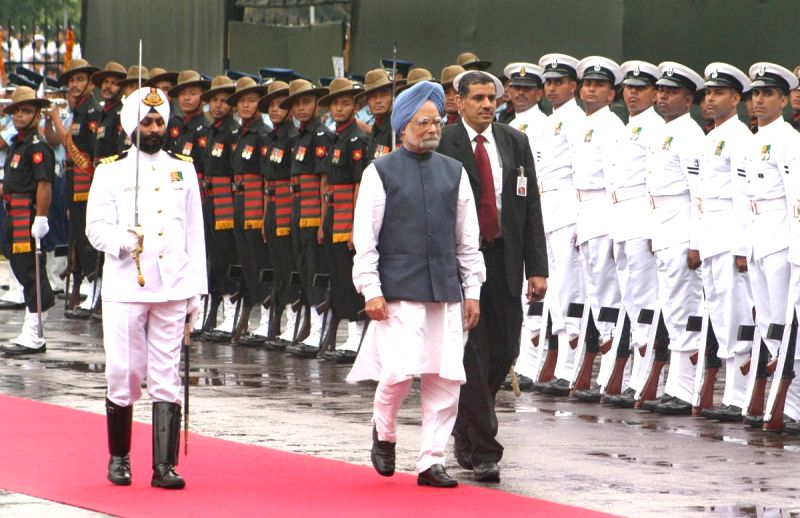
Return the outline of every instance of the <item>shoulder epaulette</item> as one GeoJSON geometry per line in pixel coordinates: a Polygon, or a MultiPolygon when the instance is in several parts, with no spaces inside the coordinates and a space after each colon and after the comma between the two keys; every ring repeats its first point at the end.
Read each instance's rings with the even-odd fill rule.
{"type": "Polygon", "coordinates": [[[193,159],[191,157],[171,151],[167,151],[168,154],[174,158],[180,160],[191,163],[193,163],[193,159]]]}
{"type": "Polygon", "coordinates": [[[101,165],[102,164],[109,164],[119,160],[126,157],[128,152],[126,151],[119,154],[110,156],[100,160],[101,165]]]}

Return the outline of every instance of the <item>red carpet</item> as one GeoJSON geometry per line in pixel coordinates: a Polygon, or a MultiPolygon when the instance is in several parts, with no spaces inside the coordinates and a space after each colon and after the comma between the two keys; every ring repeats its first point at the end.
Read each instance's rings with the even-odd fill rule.
{"type": "Polygon", "coordinates": [[[445,516],[604,516],[596,512],[482,488],[463,485],[455,489],[418,488],[414,475],[398,474],[391,478],[380,478],[372,468],[195,435],[190,435],[190,456],[181,455],[179,471],[188,482],[184,491],[170,491],[150,488],[151,433],[149,425],[135,423],[134,428],[132,460],[133,486],[117,488],[106,481],[107,453],[104,416],[23,399],[0,395],[0,488],[74,506],[122,516],[272,516],[326,517],[445,516]]]}

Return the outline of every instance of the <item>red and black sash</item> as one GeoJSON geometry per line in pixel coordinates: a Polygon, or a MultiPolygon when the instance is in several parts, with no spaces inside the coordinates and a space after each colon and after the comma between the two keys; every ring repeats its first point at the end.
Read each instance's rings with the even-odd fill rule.
{"type": "Polygon", "coordinates": [[[12,254],[29,253],[32,251],[31,242],[31,225],[32,205],[30,195],[24,193],[5,195],[8,202],[8,215],[11,219],[12,227],[12,254]]]}
{"type": "Polygon", "coordinates": [[[300,174],[295,177],[295,182],[293,192],[294,196],[300,198],[300,211],[299,228],[319,227],[321,222],[320,176],[312,174],[300,174]]]}
{"type": "Polygon", "coordinates": [[[255,173],[235,174],[234,179],[237,186],[237,194],[244,194],[244,229],[260,229],[263,225],[263,212],[264,208],[263,187],[263,177],[259,174],[255,173]]]}
{"type": "Polygon", "coordinates": [[[228,230],[234,228],[233,211],[233,196],[229,177],[210,177],[210,196],[212,200],[213,207],[214,225],[214,230],[228,230]]]}
{"type": "Polygon", "coordinates": [[[292,196],[289,180],[272,180],[268,182],[270,193],[272,200],[275,204],[275,235],[279,237],[290,235],[290,228],[292,204],[292,196]]]}
{"type": "Polygon", "coordinates": [[[354,184],[339,184],[329,186],[329,191],[332,195],[333,218],[332,231],[332,243],[348,242],[351,236],[353,224],[354,202],[354,184]]]}

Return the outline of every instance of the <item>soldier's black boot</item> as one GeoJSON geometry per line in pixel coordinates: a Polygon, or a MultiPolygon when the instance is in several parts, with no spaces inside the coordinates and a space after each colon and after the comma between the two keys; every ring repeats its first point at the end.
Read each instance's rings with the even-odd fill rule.
{"type": "Polygon", "coordinates": [[[131,443],[132,417],[132,406],[119,406],[106,399],[106,405],[108,440],[110,457],[108,469],[108,480],[116,485],[126,486],[131,484],[131,476],[129,455],[131,443]]]}
{"type": "Polygon", "coordinates": [[[178,463],[181,414],[181,406],[175,403],[155,402],[153,406],[153,475],[150,486],[168,489],[184,489],[185,481],[175,472],[174,468],[178,463]]]}

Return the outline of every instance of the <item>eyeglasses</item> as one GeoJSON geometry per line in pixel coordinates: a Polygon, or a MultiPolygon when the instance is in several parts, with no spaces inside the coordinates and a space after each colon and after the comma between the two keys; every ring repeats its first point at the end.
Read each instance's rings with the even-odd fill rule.
{"type": "Polygon", "coordinates": [[[411,125],[418,129],[425,129],[432,125],[436,126],[441,127],[444,119],[438,117],[433,119],[429,118],[423,118],[417,121],[412,122],[411,125]]]}

